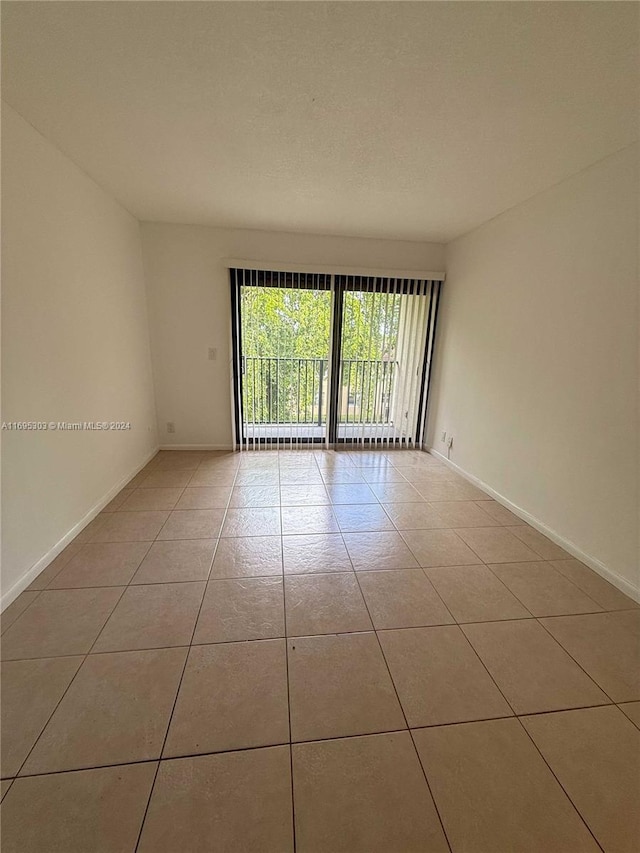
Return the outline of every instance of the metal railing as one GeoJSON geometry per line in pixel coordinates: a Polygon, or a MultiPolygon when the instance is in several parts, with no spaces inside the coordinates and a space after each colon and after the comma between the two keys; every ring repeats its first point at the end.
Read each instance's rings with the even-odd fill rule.
{"type": "MultiPolygon", "coordinates": [[[[321,425],[326,422],[329,380],[327,359],[284,357],[246,357],[242,357],[243,421],[248,424],[310,424],[321,425]]],[[[340,383],[339,422],[355,424],[387,424],[391,422],[391,403],[397,363],[391,361],[346,359],[340,364],[340,383]]]]}

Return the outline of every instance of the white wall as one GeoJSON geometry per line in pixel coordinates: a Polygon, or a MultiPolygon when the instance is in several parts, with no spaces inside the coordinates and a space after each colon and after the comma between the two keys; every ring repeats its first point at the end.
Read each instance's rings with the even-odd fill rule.
{"type": "Polygon", "coordinates": [[[220,229],[197,226],[143,223],[142,229],[160,445],[198,445],[229,447],[232,443],[229,273],[222,259],[235,258],[295,264],[343,265],[353,267],[439,271],[443,269],[444,249],[443,245],[257,231],[220,229]],[[207,347],[217,347],[218,361],[207,360],[207,347]],[[167,421],[175,422],[175,434],[166,434],[167,421]]]}
{"type": "Polygon", "coordinates": [[[131,421],[131,432],[3,432],[2,479],[2,593],[5,606],[31,578],[30,570],[119,483],[145,461],[157,444],[139,223],[10,108],[3,105],[2,183],[3,189],[2,421],[131,421]]]}
{"type": "Polygon", "coordinates": [[[456,240],[447,246],[447,275],[438,330],[435,385],[432,397],[430,442],[438,452],[446,452],[439,438],[443,429],[455,437],[450,459],[588,555],[592,565],[614,573],[638,589],[638,194],[638,149],[634,146],[605,159],[456,240]]]}

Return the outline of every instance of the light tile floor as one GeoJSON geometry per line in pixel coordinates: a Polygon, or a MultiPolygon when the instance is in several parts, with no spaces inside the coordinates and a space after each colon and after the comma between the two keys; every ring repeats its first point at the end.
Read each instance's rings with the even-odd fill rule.
{"type": "Polygon", "coordinates": [[[5,611],[2,622],[2,849],[4,853],[121,851],[301,853],[403,853],[453,850],[472,853],[634,851],[640,848],[640,608],[630,599],[433,457],[414,451],[295,451],[243,453],[160,452],[5,611]]]}

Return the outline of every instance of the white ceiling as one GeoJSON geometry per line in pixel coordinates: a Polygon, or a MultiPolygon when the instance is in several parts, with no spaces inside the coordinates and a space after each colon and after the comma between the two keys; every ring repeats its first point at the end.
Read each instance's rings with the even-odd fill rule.
{"type": "Polygon", "coordinates": [[[637,139],[638,3],[325,2],[3,2],[3,96],[13,107],[141,220],[419,240],[447,241],[637,139]]]}

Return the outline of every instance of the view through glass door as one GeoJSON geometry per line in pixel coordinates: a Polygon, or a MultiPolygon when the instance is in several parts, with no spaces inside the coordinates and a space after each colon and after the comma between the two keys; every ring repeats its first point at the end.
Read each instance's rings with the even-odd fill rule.
{"type": "Polygon", "coordinates": [[[241,441],[247,444],[321,442],[327,438],[328,385],[330,354],[331,296],[329,276],[259,271],[239,271],[236,304],[239,335],[239,374],[241,389],[241,441]]]}
{"type": "Polygon", "coordinates": [[[380,446],[420,444],[424,432],[429,372],[434,340],[440,282],[304,273],[231,269],[237,445],[248,447],[318,443],[357,443],[380,446]]]}

